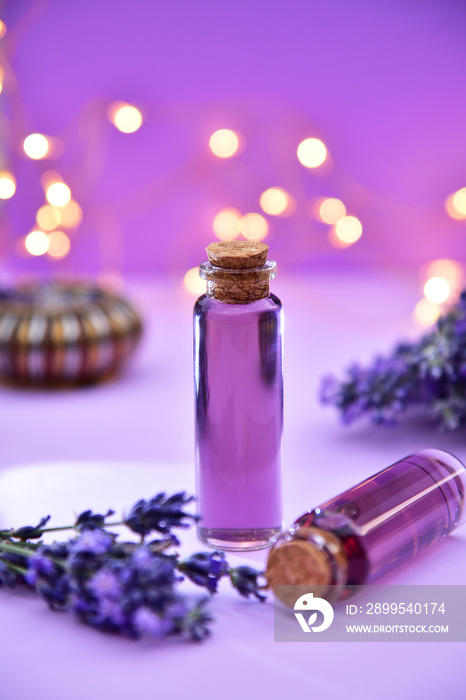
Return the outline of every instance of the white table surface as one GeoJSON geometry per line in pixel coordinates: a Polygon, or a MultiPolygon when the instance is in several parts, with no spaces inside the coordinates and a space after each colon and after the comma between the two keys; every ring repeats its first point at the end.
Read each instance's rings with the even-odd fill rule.
{"type": "MultiPolygon", "coordinates": [[[[206,699],[309,697],[366,700],[465,698],[464,644],[368,643],[297,644],[273,642],[273,605],[241,600],[225,583],[210,607],[216,619],[212,635],[205,643],[132,641],[98,633],[65,614],[50,612],[44,603],[25,591],[0,590],[0,700],[71,700],[109,697],[113,700],[193,697],[206,699]]],[[[133,280],[125,288],[146,317],[147,333],[136,357],[121,379],[97,387],[53,392],[0,388],[0,528],[34,523],[40,516],[51,513],[55,524],[70,523],[73,513],[88,508],[121,510],[160,491],[193,490],[192,299],[175,280],[133,280]]],[[[397,339],[419,335],[411,314],[420,292],[415,276],[373,272],[362,275],[312,273],[278,277],[273,289],[283,300],[286,315],[285,376],[285,522],[290,523],[301,513],[412,452],[431,446],[446,449],[466,459],[465,434],[437,433],[417,415],[396,429],[375,428],[365,423],[349,428],[342,427],[334,410],[320,406],[316,398],[319,376],[328,371],[339,372],[353,360],[368,360],[377,351],[387,351],[397,339]]],[[[459,530],[418,558],[394,572],[385,582],[404,584],[466,584],[466,529],[459,530]]],[[[184,553],[203,549],[192,531],[183,536],[184,553]]],[[[259,552],[230,559],[261,565],[267,554],[259,552]]]]}

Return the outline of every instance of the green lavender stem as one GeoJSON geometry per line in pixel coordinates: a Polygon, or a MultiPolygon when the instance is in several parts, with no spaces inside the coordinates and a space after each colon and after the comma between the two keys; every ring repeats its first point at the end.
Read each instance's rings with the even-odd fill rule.
{"type": "MultiPolygon", "coordinates": [[[[76,529],[77,528],[73,525],[69,525],[71,526],[65,526],[45,528],[41,528],[41,533],[61,531],[72,530],[76,529]]],[[[105,523],[105,528],[125,525],[126,524],[123,521],[112,523],[105,523]]]]}
{"type": "MultiPolygon", "coordinates": [[[[45,533],[63,531],[76,530],[76,525],[71,525],[69,526],[62,526],[56,527],[42,528],[39,530],[37,532],[40,537],[45,533]]],[[[11,537],[15,538],[14,532],[13,528],[12,530],[0,530],[0,539],[5,538],[10,539],[11,537]]],[[[124,521],[120,521],[118,522],[105,524],[105,527],[113,527],[125,525],[124,521]]],[[[27,540],[27,544],[33,547],[36,544],[27,540]]],[[[26,540],[22,540],[18,537],[16,538],[23,542],[26,542],[26,540]]]]}
{"type": "Polygon", "coordinates": [[[0,550],[10,553],[19,555],[25,557],[31,557],[36,553],[29,549],[18,544],[12,544],[4,541],[0,541],[0,550]]]}
{"type": "Polygon", "coordinates": [[[0,559],[10,570],[16,573],[23,575],[23,576],[27,574],[27,569],[24,568],[12,563],[13,562],[6,561],[2,559],[0,559]]]}
{"type": "MultiPolygon", "coordinates": [[[[10,553],[19,555],[27,558],[35,555],[35,551],[32,551],[26,547],[18,544],[13,544],[4,541],[0,541],[0,551],[4,551],[10,553]]],[[[48,558],[59,567],[66,568],[66,564],[61,560],[57,558],[53,557],[48,558]]]]}

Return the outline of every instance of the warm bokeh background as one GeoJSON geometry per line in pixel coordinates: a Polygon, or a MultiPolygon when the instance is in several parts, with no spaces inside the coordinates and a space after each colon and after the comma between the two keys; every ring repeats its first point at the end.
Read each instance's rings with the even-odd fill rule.
{"type": "MultiPolygon", "coordinates": [[[[0,384],[0,528],[33,525],[49,512],[58,526],[83,510],[128,512],[133,502],[161,491],[194,493],[194,417],[192,375],[192,294],[183,287],[184,275],[204,258],[204,246],[226,231],[215,217],[230,208],[230,235],[264,236],[280,270],[272,288],[283,300],[286,318],[285,363],[284,521],[287,526],[305,512],[409,454],[428,447],[444,448],[466,462],[464,430],[435,434],[421,405],[393,431],[362,421],[350,429],[340,426],[336,413],[319,405],[318,392],[321,376],[388,351],[396,339],[415,338],[458,293],[466,270],[466,0],[0,0],[0,227],[0,286],[28,275],[84,275],[120,285],[141,312],[146,332],[138,354],[118,380],[76,389],[30,391],[0,384]],[[322,221],[322,199],[342,201],[354,228],[339,230],[322,221]],[[239,138],[237,151],[226,159],[214,155],[208,143],[218,129],[231,129],[239,138]],[[125,102],[139,110],[143,122],[132,134],[119,131],[117,102],[125,102]],[[287,216],[265,213],[259,199],[270,187],[282,187],[287,216]],[[310,168],[298,161],[297,148],[306,138],[319,147],[310,168]]],[[[459,645],[423,644],[402,644],[349,644],[279,645],[273,641],[273,607],[234,599],[225,589],[211,604],[216,623],[212,641],[199,645],[133,644],[74,623],[20,592],[1,591],[0,700],[79,700],[178,697],[232,700],[241,697],[389,700],[464,698],[464,649],[459,645]]],[[[466,586],[465,527],[384,579],[384,584],[466,586]]],[[[39,314],[26,333],[32,344],[26,367],[34,373],[44,357],[36,347],[45,326],[39,314]]],[[[194,534],[181,534],[184,556],[200,550],[194,534]]],[[[263,568],[266,550],[236,559],[263,568]]],[[[13,332],[11,317],[4,313],[3,336],[13,332]]],[[[75,355],[76,334],[65,355],[75,355]]],[[[449,601],[441,591],[433,600],[449,601]]]]}
{"type": "Polygon", "coordinates": [[[154,272],[169,268],[180,273],[199,263],[205,246],[214,239],[213,218],[224,209],[234,208],[239,216],[256,211],[265,217],[268,228],[266,239],[281,266],[312,264],[353,267],[364,264],[412,267],[415,276],[423,263],[442,258],[465,261],[466,203],[459,197],[449,216],[444,205],[448,197],[466,185],[465,92],[464,85],[466,5],[459,1],[387,0],[375,3],[370,0],[297,0],[293,2],[239,0],[233,3],[208,1],[110,0],[13,0],[4,2],[1,15],[8,30],[0,41],[3,67],[1,168],[16,178],[16,194],[1,204],[1,262],[3,269],[34,273],[81,271],[101,274],[154,272]],[[52,171],[61,177],[82,209],[83,219],[77,229],[57,225],[71,240],[71,250],[61,258],[60,240],[55,242],[57,255],[32,256],[25,251],[25,236],[38,227],[35,214],[45,202],[46,173],[52,171]],[[339,198],[362,225],[362,237],[352,245],[340,246],[332,228],[319,219],[319,202],[325,197],[339,198]],[[126,102],[140,109],[143,125],[133,133],[122,133],[111,123],[113,102],[126,102]],[[262,193],[275,185],[293,197],[287,216],[266,215],[258,202],[262,193]],[[238,151],[230,158],[217,158],[208,147],[211,134],[222,127],[235,131],[240,139],[238,151]],[[319,138],[328,150],[322,166],[306,168],[297,159],[297,146],[306,138],[319,138]],[[49,155],[39,161],[26,157],[23,148],[24,137],[37,132],[49,137],[49,155]]]}

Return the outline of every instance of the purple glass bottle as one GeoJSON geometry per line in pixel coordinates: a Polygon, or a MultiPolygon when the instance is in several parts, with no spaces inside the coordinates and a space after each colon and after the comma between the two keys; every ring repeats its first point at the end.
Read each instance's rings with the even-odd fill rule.
{"type": "Polygon", "coordinates": [[[457,458],[441,450],[425,450],[407,457],[298,518],[290,530],[279,537],[269,555],[267,575],[270,585],[310,585],[329,586],[329,597],[345,597],[345,587],[372,583],[385,574],[416,556],[465,521],[466,468],[457,458]]]}
{"type": "Polygon", "coordinates": [[[282,306],[280,300],[269,292],[269,280],[276,275],[276,263],[266,260],[268,247],[264,244],[233,241],[213,244],[207,248],[209,262],[201,264],[200,273],[207,282],[207,294],[200,297],[194,306],[194,359],[195,405],[196,472],[199,515],[198,536],[205,543],[216,548],[232,550],[248,550],[266,547],[282,529],[281,468],[283,420],[282,335],[282,306]]]}

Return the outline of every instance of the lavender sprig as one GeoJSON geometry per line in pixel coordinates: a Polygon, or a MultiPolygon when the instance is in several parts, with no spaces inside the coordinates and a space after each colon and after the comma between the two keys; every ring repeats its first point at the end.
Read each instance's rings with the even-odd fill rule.
{"type": "Polygon", "coordinates": [[[432,331],[422,336],[417,343],[399,343],[387,357],[379,356],[367,368],[354,363],[346,371],[346,375],[341,381],[331,374],[323,378],[320,389],[320,399],[323,404],[335,406],[340,412],[343,424],[350,424],[360,417],[368,416],[374,424],[394,425],[409,408],[416,405],[426,409],[428,414],[443,430],[455,430],[466,423],[466,291],[463,291],[458,302],[447,314],[440,318],[432,331]]]}
{"type": "Polygon", "coordinates": [[[43,536],[44,530],[44,525],[50,520],[50,516],[45,516],[39,521],[38,525],[34,526],[26,526],[19,528],[15,530],[0,531],[0,537],[13,537],[18,539],[24,541],[31,539],[38,539],[43,536]]]}
{"type": "Polygon", "coordinates": [[[169,497],[162,493],[149,500],[139,500],[120,523],[105,523],[114,512],[109,510],[105,515],[95,514],[90,510],[82,512],[70,528],[44,528],[49,518],[43,518],[38,525],[0,531],[0,586],[13,587],[20,584],[32,587],[51,609],[71,611],[83,622],[102,631],[117,633],[133,638],[147,635],[157,638],[180,636],[199,641],[209,636],[212,618],[207,608],[208,597],[193,603],[179,590],[179,583],[186,577],[212,595],[216,592],[221,578],[228,578],[235,589],[244,597],[254,596],[261,601],[265,599],[259,579],[262,573],[245,566],[230,569],[223,552],[200,552],[181,560],[177,551],[169,551],[180,543],[171,530],[176,527],[187,527],[198,518],[183,509],[193,499],[182,492],[169,497]],[[118,541],[117,536],[104,528],[122,523],[141,536],[140,543],[118,541]],[[73,528],[75,535],[66,541],[45,544],[42,540],[36,541],[44,533],[73,528]],[[145,540],[153,531],[163,536],[150,541],[145,540]]]}
{"type": "Polygon", "coordinates": [[[160,493],[148,501],[141,499],[134,505],[129,514],[123,521],[130,529],[144,537],[152,531],[156,531],[167,535],[172,527],[189,527],[189,520],[196,521],[199,517],[185,512],[182,508],[194,500],[194,498],[186,495],[183,491],[168,498],[164,493],[160,493]]]}

